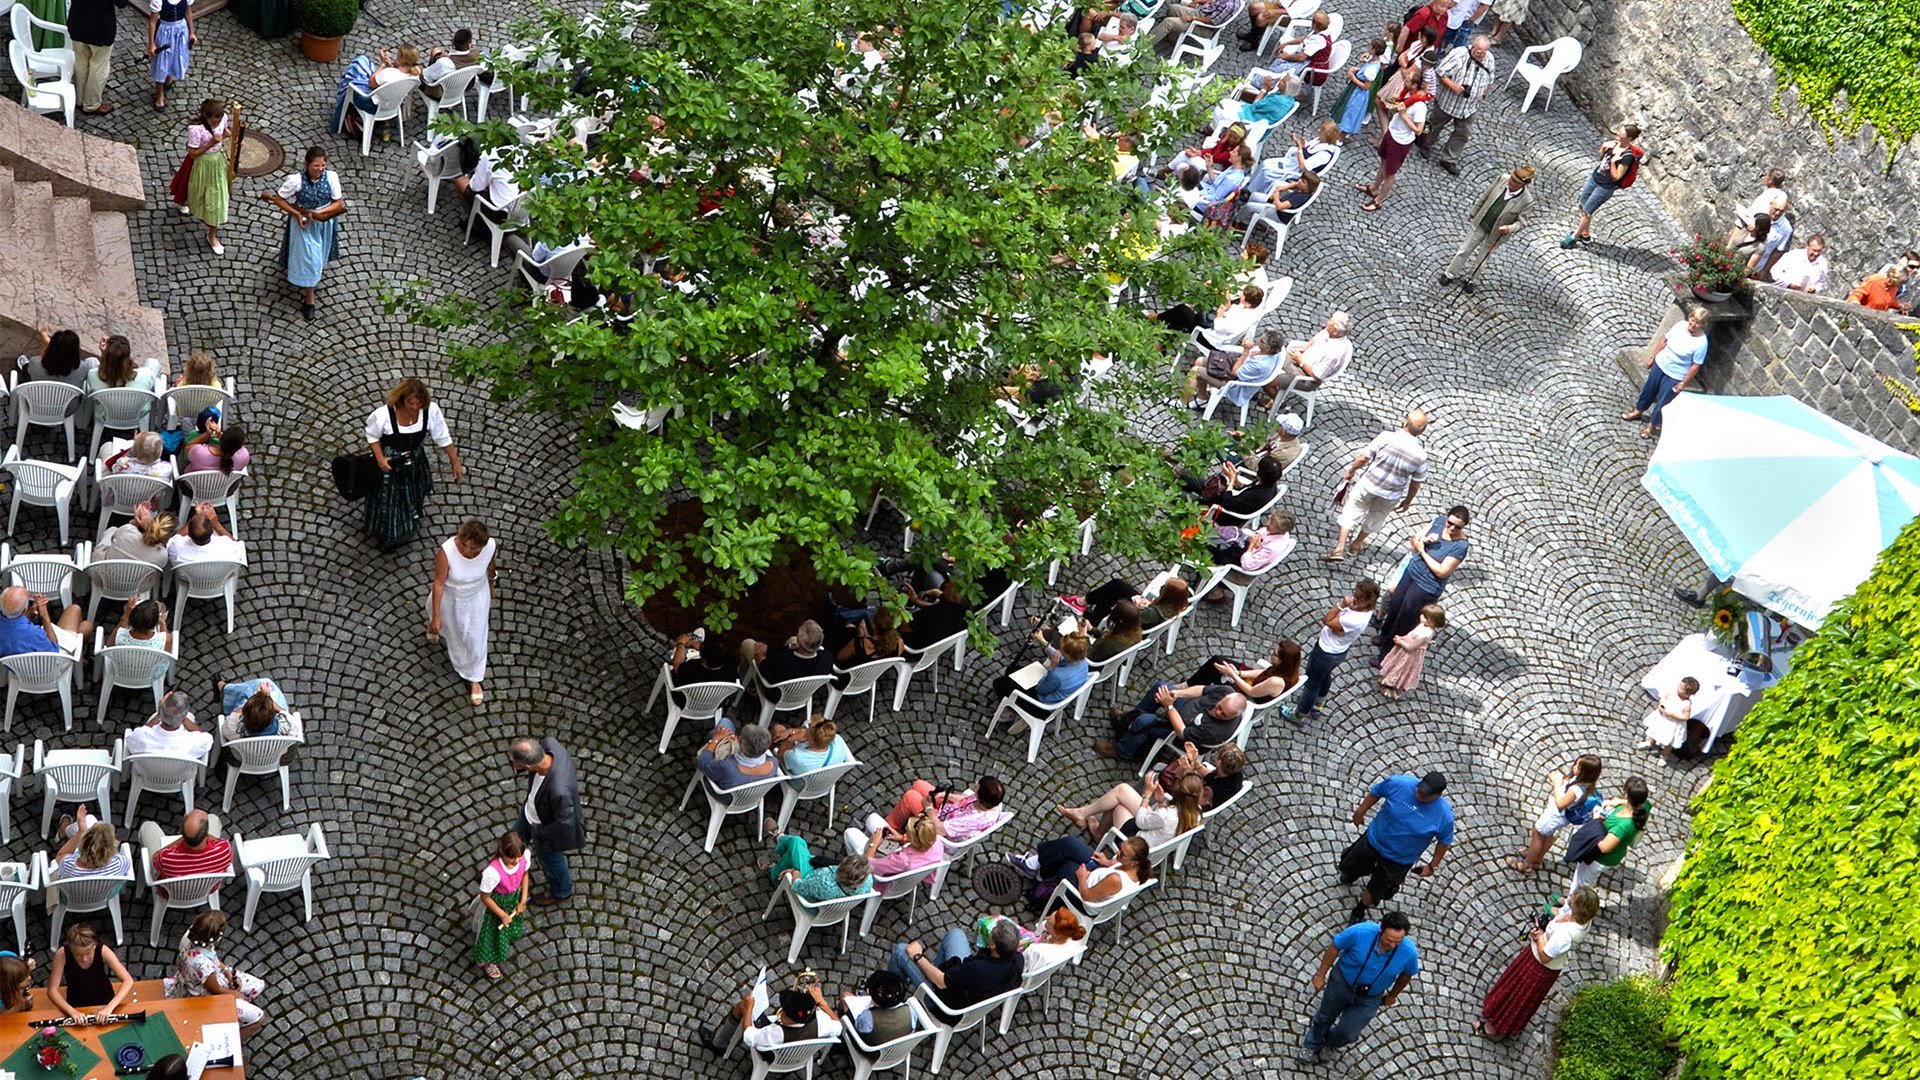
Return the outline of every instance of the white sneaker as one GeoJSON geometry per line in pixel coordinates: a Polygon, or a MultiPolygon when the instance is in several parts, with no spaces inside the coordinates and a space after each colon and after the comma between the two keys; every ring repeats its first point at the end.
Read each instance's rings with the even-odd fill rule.
{"type": "Polygon", "coordinates": [[[190,207],[184,206],[179,207],[179,212],[183,215],[191,215],[192,212],[190,207]]]}
{"type": "Polygon", "coordinates": [[[212,252],[216,255],[224,255],[224,246],[217,242],[213,242],[211,245],[212,252]]]}

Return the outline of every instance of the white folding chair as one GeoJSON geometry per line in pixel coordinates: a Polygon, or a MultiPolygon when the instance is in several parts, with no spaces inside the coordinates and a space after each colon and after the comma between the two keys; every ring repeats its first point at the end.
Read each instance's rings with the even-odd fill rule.
{"type": "Polygon", "coordinates": [[[95,621],[100,602],[119,603],[134,597],[152,597],[158,589],[162,572],[161,567],[139,560],[114,559],[93,561],[89,547],[89,560],[82,568],[89,583],[87,621],[95,621]]]}
{"type": "MultiPolygon", "coordinates": [[[[156,712],[165,691],[165,686],[173,666],[178,661],[178,636],[173,634],[172,646],[159,648],[142,645],[108,645],[105,626],[96,626],[94,645],[95,666],[99,681],[96,725],[104,728],[113,692],[117,689],[147,690],[151,692],[156,712]]],[[[129,826],[132,821],[129,807],[129,826]]]]}
{"type": "Polygon", "coordinates": [[[258,903],[264,893],[301,892],[304,903],[304,922],[310,922],[313,914],[312,872],[315,865],[332,858],[321,825],[314,822],[306,832],[247,840],[236,831],[231,840],[238,869],[245,876],[248,892],[242,928],[250,933],[258,903]]]}
{"type": "Polygon", "coordinates": [[[806,772],[796,777],[789,774],[788,783],[781,788],[783,802],[777,817],[777,830],[784,832],[798,802],[815,800],[825,797],[828,801],[828,816],[827,825],[830,830],[835,819],[837,782],[845,775],[861,765],[859,761],[849,759],[806,772]]]}
{"type": "Polygon", "coordinates": [[[846,676],[845,686],[829,685],[822,715],[831,720],[835,718],[838,707],[843,698],[865,695],[869,698],[869,723],[873,722],[877,707],[877,686],[884,676],[891,672],[899,672],[897,682],[905,680],[908,663],[896,658],[883,658],[864,663],[848,669],[835,668],[836,676],[846,676]]]}
{"type": "MultiPolygon", "coordinates": [[[[66,125],[73,128],[77,94],[77,90],[70,73],[52,78],[34,74],[35,55],[18,36],[8,42],[10,63],[16,83],[22,87],[21,104],[34,113],[63,115],[66,125]]],[[[23,5],[15,4],[15,10],[23,9],[23,5]]]]}
{"type": "Polygon", "coordinates": [[[952,862],[952,856],[944,854],[940,860],[891,875],[875,875],[873,879],[873,891],[866,904],[862,919],[860,933],[863,940],[869,937],[880,908],[883,902],[904,897],[909,900],[909,926],[917,915],[917,899],[921,884],[928,884],[930,900],[937,899],[937,890],[946,877],[945,872],[952,862]]]}
{"type": "Polygon", "coordinates": [[[1139,883],[1127,881],[1119,893],[1102,901],[1087,901],[1078,895],[1076,885],[1070,880],[1063,880],[1054,890],[1041,917],[1042,921],[1056,908],[1071,901],[1081,915],[1081,921],[1088,931],[1087,941],[1091,941],[1092,931],[1100,925],[1111,921],[1115,927],[1115,945],[1121,945],[1123,935],[1122,917],[1125,911],[1137,897],[1156,884],[1157,878],[1139,883]]]}
{"type": "Polygon", "coordinates": [[[490,235],[490,266],[498,266],[504,235],[508,232],[516,231],[528,221],[523,205],[523,197],[515,199],[505,207],[498,206],[490,199],[485,191],[476,191],[471,203],[465,241],[470,243],[473,226],[477,222],[484,224],[490,235]],[[500,215],[500,221],[482,211],[484,210],[500,215]]]}
{"type": "Polygon", "coordinates": [[[114,928],[114,943],[119,946],[123,939],[123,923],[120,899],[126,885],[135,880],[131,847],[129,843],[121,843],[118,854],[125,862],[125,872],[114,875],[93,875],[65,880],[56,877],[58,866],[53,864],[44,850],[34,852],[36,878],[47,887],[58,886],[58,900],[51,912],[51,940],[61,940],[63,925],[68,915],[108,911],[114,928]]]}
{"type": "Polygon", "coordinates": [[[425,123],[430,130],[440,111],[458,112],[463,119],[468,118],[467,96],[471,88],[484,69],[477,65],[468,65],[464,67],[457,67],[435,83],[423,84],[421,96],[426,112],[425,123]],[[440,96],[436,98],[425,91],[428,86],[440,90],[440,96]]]}
{"type": "Polygon", "coordinates": [[[305,743],[303,727],[303,735],[252,736],[225,742],[224,748],[232,753],[233,759],[228,763],[222,807],[224,812],[230,812],[239,777],[277,775],[282,796],[281,811],[290,811],[290,765],[283,763],[287,750],[305,743]]]}
{"type": "Polygon", "coordinates": [[[145,474],[107,472],[104,459],[95,459],[93,463],[93,493],[99,507],[95,536],[103,534],[114,516],[130,517],[139,504],[152,501],[156,511],[167,508],[173,501],[174,485],[172,481],[145,474]]]}
{"type": "Polygon", "coordinates": [[[1030,764],[1037,760],[1038,749],[1047,726],[1058,721],[1071,710],[1079,715],[1094,685],[1091,679],[1057,704],[1045,703],[1017,688],[1002,699],[986,727],[983,737],[991,737],[999,723],[1001,716],[1011,712],[1010,729],[1022,722],[1026,724],[1028,738],[1027,759],[1030,764]],[[1032,709],[1041,710],[1037,715],[1032,709]]]}
{"type": "Polygon", "coordinates": [[[184,632],[184,612],[188,601],[194,599],[224,599],[226,611],[226,634],[232,634],[235,618],[237,585],[248,564],[241,560],[208,559],[186,563],[176,563],[169,572],[175,599],[171,625],[176,635],[184,632]]]}
{"type": "Polygon", "coordinates": [[[1226,49],[1219,40],[1226,28],[1238,18],[1244,5],[1236,5],[1232,15],[1219,24],[1209,24],[1196,20],[1188,25],[1175,47],[1169,61],[1173,66],[1178,66],[1184,57],[1192,57],[1200,62],[1199,72],[1208,72],[1226,49]]]}
{"type": "Polygon", "coordinates": [[[73,603],[73,576],[86,566],[90,545],[83,542],[75,546],[74,555],[16,555],[10,543],[0,541],[0,571],[11,584],[22,586],[31,592],[57,599],[62,607],[73,603]]]}
{"type": "Polygon", "coordinates": [[[931,669],[936,697],[940,688],[938,665],[943,656],[951,655],[953,669],[958,673],[963,672],[966,655],[965,643],[969,632],[963,630],[932,643],[922,650],[906,650],[894,695],[894,711],[898,711],[904,706],[909,686],[914,675],[931,669]]]}
{"type": "Polygon", "coordinates": [[[794,918],[794,927],[787,959],[790,965],[797,962],[807,936],[813,927],[838,925],[842,928],[841,954],[846,953],[851,916],[854,909],[865,904],[872,895],[870,891],[821,902],[808,901],[792,892],[790,880],[783,877],[776,886],[763,915],[764,923],[782,898],[786,900],[794,918]]]}
{"type": "Polygon", "coordinates": [[[58,696],[66,730],[71,732],[73,719],[72,703],[74,676],[78,663],[76,657],[60,652],[37,652],[0,657],[0,667],[4,667],[8,681],[7,701],[3,727],[10,732],[17,699],[21,694],[58,696]]]}
{"type": "MultiPolygon", "coordinates": [[[[85,459],[71,465],[21,458],[19,445],[8,448],[0,467],[11,475],[13,492],[8,527],[10,533],[15,530],[18,510],[23,505],[51,508],[56,512],[61,546],[65,546],[69,539],[69,518],[74,495],[86,470],[85,459]]],[[[44,384],[29,382],[28,387],[44,384]]]]}
{"type": "Polygon", "coordinates": [[[36,892],[44,887],[37,877],[38,860],[31,862],[0,862],[0,902],[11,916],[16,932],[16,952],[21,956],[31,955],[28,949],[26,923],[26,899],[29,893],[36,892]]]}
{"type": "Polygon", "coordinates": [[[803,1073],[811,1080],[815,1066],[827,1052],[840,1044],[839,1038],[819,1038],[784,1042],[764,1056],[757,1052],[749,1054],[752,1065],[751,1080],[762,1080],[772,1074],[803,1073]]]}
{"type": "Polygon", "coordinates": [[[398,142],[405,143],[405,105],[407,97],[418,88],[420,81],[417,77],[407,76],[391,80],[373,89],[371,95],[373,111],[362,109],[356,101],[353,106],[363,127],[362,156],[370,155],[374,126],[378,121],[391,120],[396,124],[398,142]]]}
{"type": "Polygon", "coordinates": [[[111,791],[120,770],[123,752],[123,745],[117,739],[112,750],[92,749],[69,749],[45,750],[44,741],[35,739],[32,771],[41,778],[43,789],[42,837],[48,836],[57,803],[91,803],[99,820],[111,821],[111,791]]]}
{"type": "Polygon", "coordinates": [[[936,1032],[930,1070],[935,1075],[939,1074],[954,1036],[978,1028],[981,1034],[981,1052],[985,1054],[988,1032],[987,1018],[996,1010],[1003,1009],[1015,1002],[1023,991],[1019,986],[981,1001],[957,1013],[950,1012],[939,1001],[930,984],[922,984],[917,991],[927,1023],[936,1032]]]}
{"type": "Polygon", "coordinates": [[[1517,58],[1503,89],[1510,85],[1516,75],[1523,77],[1528,87],[1520,112],[1528,111],[1540,90],[1545,87],[1547,96],[1543,109],[1550,107],[1555,86],[1560,76],[1575,69],[1583,59],[1583,47],[1579,41],[1571,37],[1563,37],[1544,45],[1529,47],[1523,50],[1517,58]],[[1542,53],[1549,54],[1544,65],[1531,63],[1529,58],[1542,53]]]}
{"type": "Polygon", "coordinates": [[[193,812],[196,800],[196,786],[208,763],[207,758],[172,754],[147,753],[124,755],[123,768],[129,779],[124,829],[132,829],[139,798],[146,791],[177,792],[183,800],[183,814],[193,812]]]}
{"type": "Polygon", "coordinates": [[[238,527],[240,492],[249,475],[246,468],[236,468],[232,473],[226,473],[216,469],[197,470],[180,473],[176,480],[185,508],[204,502],[212,503],[217,511],[224,511],[227,529],[237,540],[241,534],[238,527]]]}
{"type": "Polygon", "coordinates": [[[876,1071],[901,1070],[903,1078],[911,1076],[911,1058],[921,1043],[937,1034],[918,999],[910,999],[906,1003],[915,1019],[914,1030],[908,1034],[879,1045],[869,1044],[850,1022],[845,1022],[842,1031],[854,1072],[852,1080],[867,1080],[876,1071]]]}
{"type": "Polygon", "coordinates": [[[167,407],[169,427],[194,427],[200,413],[210,407],[217,410],[223,422],[230,423],[236,418],[237,402],[234,379],[226,376],[218,386],[195,384],[176,386],[164,392],[161,396],[167,407]]]}
{"type": "Polygon", "coordinates": [[[696,767],[678,808],[684,811],[696,787],[705,797],[710,811],[703,851],[708,854],[713,851],[719,832],[727,817],[753,813],[756,818],[755,838],[764,836],[764,805],[767,795],[776,787],[788,779],[785,773],[778,770],[768,777],[752,780],[728,789],[716,789],[696,767]],[[722,801],[722,795],[731,801],[722,801]]]}
{"type": "MultiPolygon", "coordinates": [[[[156,948],[160,947],[162,928],[168,910],[203,907],[218,911],[220,906],[218,888],[234,879],[236,873],[231,867],[217,874],[194,875],[160,879],[154,877],[151,852],[143,848],[141,852],[142,883],[150,899],[152,911],[150,945],[156,948]]],[[[168,843],[177,838],[166,837],[168,843]]]]}
{"type": "MultiPolygon", "coordinates": [[[[0,754],[0,844],[11,844],[11,801],[15,781],[21,778],[25,770],[25,745],[17,745],[10,753],[0,754]]],[[[0,884],[5,882],[4,867],[11,864],[0,864],[0,884]]]]}
{"type": "Polygon", "coordinates": [[[1032,953],[1026,953],[1026,966],[1023,971],[1019,997],[1008,1002],[1002,1010],[999,1031],[1003,1036],[1009,1032],[1018,1004],[1038,992],[1042,998],[1043,1017],[1050,1008],[1050,984],[1053,976],[1070,966],[1078,966],[1086,951],[1087,941],[1083,939],[1064,946],[1066,954],[1054,962],[1044,966],[1034,966],[1032,953]]]}
{"type": "Polygon", "coordinates": [[[667,711],[658,752],[664,754],[679,723],[684,719],[707,722],[718,720],[728,702],[744,688],[739,682],[694,683],[676,687],[671,682],[671,664],[663,663],[661,671],[648,700],[644,712],[650,712],[656,699],[664,692],[667,700],[667,711]]]}

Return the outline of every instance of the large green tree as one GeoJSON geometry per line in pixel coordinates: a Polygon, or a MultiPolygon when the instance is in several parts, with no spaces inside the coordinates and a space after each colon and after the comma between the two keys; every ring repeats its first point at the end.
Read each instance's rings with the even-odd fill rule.
{"type": "Polygon", "coordinates": [[[824,580],[858,588],[870,582],[874,552],[858,529],[877,490],[907,516],[926,551],[953,552],[963,581],[985,566],[1032,567],[1075,548],[1080,519],[1095,514],[1104,547],[1123,554],[1167,556],[1196,516],[1175,497],[1163,445],[1136,433],[1149,416],[1168,422],[1169,342],[1158,326],[1109,301],[1113,282],[1200,304],[1224,294],[1238,268],[1216,232],[1159,240],[1154,206],[1115,180],[1119,130],[1163,144],[1190,120],[1148,100],[1162,66],[1149,56],[1068,76],[1069,38],[1009,22],[991,0],[799,0],[779,5],[710,0],[588,18],[543,13],[537,61],[504,72],[535,115],[596,116],[602,125],[591,151],[556,140],[509,151],[505,160],[529,194],[527,235],[557,246],[585,233],[597,248],[586,271],[613,305],[586,314],[535,298],[489,307],[443,300],[417,315],[480,343],[453,347],[456,370],[513,399],[586,422],[578,484],[549,528],[560,541],[610,545],[631,561],[633,599],[669,592],[682,604],[704,594],[719,625],[749,584],[782,565],[806,559],[824,580]],[[604,422],[615,399],[676,411],[656,433],[604,422]],[[681,529],[670,504],[698,505],[704,524],[681,529]],[[1023,398],[1033,382],[1065,390],[1043,406],[1023,398]]]}

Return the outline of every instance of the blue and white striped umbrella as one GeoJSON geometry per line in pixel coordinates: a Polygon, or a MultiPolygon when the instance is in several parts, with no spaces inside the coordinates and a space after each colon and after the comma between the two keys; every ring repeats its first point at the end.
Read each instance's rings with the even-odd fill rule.
{"type": "Polygon", "coordinates": [[[1730,580],[1738,592],[1803,625],[1817,628],[1831,608],[1867,578],[1877,557],[1920,511],[1920,461],[1786,396],[1714,396],[1682,394],[1663,409],[1663,433],[1642,482],[1718,576],[1730,580]]]}

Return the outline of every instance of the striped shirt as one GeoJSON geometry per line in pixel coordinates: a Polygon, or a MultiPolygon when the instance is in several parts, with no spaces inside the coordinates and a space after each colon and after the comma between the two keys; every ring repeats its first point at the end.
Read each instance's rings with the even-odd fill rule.
{"type": "Polygon", "coordinates": [[[1364,450],[1368,463],[1356,482],[1363,493],[1379,499],[1394,500],[1403,498],[1414,481],[1425,481],[1427,473],[1427,455],[1419,439],[1402,429],[1378,435],[1364,450]]]}
{"type": "Polygon", "coordinates": [[[1463,87],[1464,94],[1457,94],[1450,90],[1444,82],[1439,82],[1436,92],[1436,102],[1440,109],[1449,115],[1458,118],[1471,117],[1490,92],[1494,77],[1490,60],[1475,62],[1467,45],[1452,49],[1436,70],[1437,79],[1450,79],[1463,87]]]}
{"type": "Polygon", "coordinates": [[[224,839],[209,836],[204,839],[198,850],[188,847],[183,840],[177,840],[156,852],[153,857],[154,875],[159,879],[221,874],[233,868],[232,846],[224,839]]]}
{"type": "Polygon", "coordinates": [[[72,880],[93,877],[125,876],[131,874],[131,865],[128,859],[117,853],[99,868],[87,868],[79,865],[77,853],[69,853],[58,861],[53,881],[72,880]]]}

